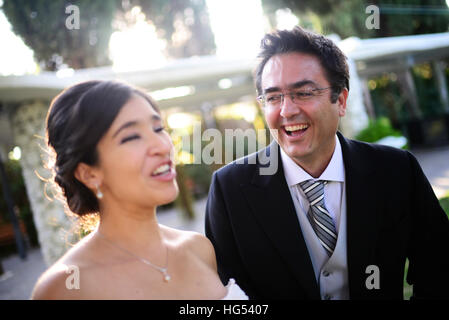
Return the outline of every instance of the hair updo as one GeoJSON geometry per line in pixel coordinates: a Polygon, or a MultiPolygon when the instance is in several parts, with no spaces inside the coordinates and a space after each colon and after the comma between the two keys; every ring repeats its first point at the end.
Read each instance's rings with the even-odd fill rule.
{"type": "Polygon", "coordinates": [[[47,115],[46,124],[47,145],[53,150],[54,162],[53,170],[54,180],[61,189],[70,211],[80,216],[99,212],[99,204],[95,194],[76,178],[74,174],[79,163],[84,163],[95,166],[98,162],[97,144],[108,130],[122,108],[132,96],[136,94],[146,99],[155,110],[160,113],[152,99],[145,93],[124,83],[112,81],[87,81],[67,88],[52,101],[47,115]]]}

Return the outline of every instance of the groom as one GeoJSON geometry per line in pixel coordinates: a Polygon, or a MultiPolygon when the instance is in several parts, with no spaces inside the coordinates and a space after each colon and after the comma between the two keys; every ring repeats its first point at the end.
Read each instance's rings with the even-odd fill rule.
{"type": "Polygon", "coordinates": [[[231,276],[252,299],[403,299],[403,285],[405,262],[409,259],[407,282],[413,285],[413,298],[449,298],[449,223],[415,157],[409,152],[384,146],[369,144],[347,139],[337,131],[340,117],[345,116],[349,85],[349,74],[345,56],[332,41],[321,36],[297,27],[290,31],[280,31],[266,35],[262,41],[259,65],[255,74],[257,89],[267,123],[275,140],[269,147],[240,161],[229,164],[214,173],[206,210],[206,234],[215,247],[220,277],[225,284],[231,276]],[[261,171],[268,166],[278,168],[271,175],[261,171]]]}

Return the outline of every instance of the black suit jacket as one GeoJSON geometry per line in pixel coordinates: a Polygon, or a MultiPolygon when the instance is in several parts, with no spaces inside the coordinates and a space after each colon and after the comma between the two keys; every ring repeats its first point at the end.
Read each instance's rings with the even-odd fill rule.
{"type": "MultiPolygon", "coordinates": [[[[449,298],[449,222],[415,157],[409,152],[389,147],[365,143],[347,139],[338,133],[342,149],[346,177],[347,223],[347,254],[349,290],[351,299],[402,299],[405,261],[409,258],[408,282],[414,286],[413,298],[449,298]],[[380,273],[380,289],[368,289],[365,282],[370,274],[366,269],[370,264],[378,266],[380,273]]],[[[270,152],[279,145],[273,143],[265,149],[245,158],[245,164],[230,163],[213,174],[206,210],[206,234],[215,247],[219,274],[225,284],[231,276],[252,299],[320,299],[320,294],[309,255],[285,178],[279,151],[277,155],[278,169],[274,175],[261,175],[259,170],[270,152]]]]}

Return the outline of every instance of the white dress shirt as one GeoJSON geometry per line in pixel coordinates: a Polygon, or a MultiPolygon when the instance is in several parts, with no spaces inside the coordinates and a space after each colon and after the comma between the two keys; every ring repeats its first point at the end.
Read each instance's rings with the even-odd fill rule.
{"type": "Polygon", "coordinates": [[[315,179],[306,172],[297,164],[281,148],[281,158],[284,170],[284,174],[293,200],[298,218],[314,269],[316,279],[319,285],[322,299],[349,299],[347,274],[346,243],[346,204],[345,181],[345,173],[341,146],[337,136],[335,136],[336,144],[331,160],[321,176],[315,179]],[[309,179],[316,180],[325,180],[329,182],[324,186],[324,193],[325,205],[333,219],[338,234],[336,247],[330,259],[312,228],[308,219],[307,215],[309,208],[309,203],[304,193],[298,184],[309,179]]]}

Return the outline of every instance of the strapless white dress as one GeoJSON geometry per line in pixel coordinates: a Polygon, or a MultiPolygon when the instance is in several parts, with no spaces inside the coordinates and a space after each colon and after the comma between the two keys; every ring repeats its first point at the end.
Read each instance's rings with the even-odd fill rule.
{"type": "Polygon", "coordinates": [[[226,286],[227,292],[226,296],[220,300],[249,300],[248,296],[245,293],[242,289],[238,286],[233,278],[231,278],[226,286]]]}

